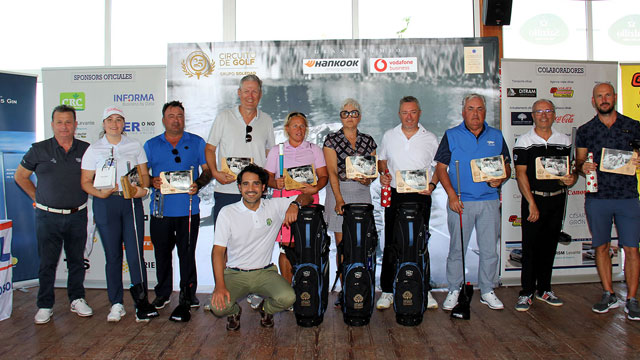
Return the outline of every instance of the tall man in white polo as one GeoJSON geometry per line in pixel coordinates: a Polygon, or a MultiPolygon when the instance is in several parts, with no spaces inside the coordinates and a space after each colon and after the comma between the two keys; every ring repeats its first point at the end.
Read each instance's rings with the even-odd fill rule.
{"type": "Polygon", "coordinates": [[[272,118],[267,114],[257,109],[262,95],[262,81],[255,75],[247,75],[241,79],[239,88],[237,92],[240,102],[239,106],[222,111],[216,118],[210,133],[205,150],[207,163],[216,181],[214,192],[214,202],[213,216],[215,225],[220,209],[225,206],[239,201],[241,196],[233,176],[220,171],[222,158],[233,157],[251,157],[256,165],[264,167],[268,151],[275,145],[272,118]]]}
{"type": "MultiPolygon", "coordinates": [[[[396,258],[393,248],[395,241],[393,230],[397,211],[400,204],[410,202],[422,203],[425,207],[424,216],[425,224],[429,224],[431,205],[431,193],[435,188],[438,182],[437,176],[434,174],[426,190],[419,193],[398,193],[396,189],[396,170],[417,170],[426,169],[430,172],[438,146],[438,141],[436,136],[424,128],[419,122],[421,114],[421,110],[418,99],[412,96],[404,96],[399,103],[399,118],[402,123],[384,133],[378,164],[381,175],[380,180],[383,186],[391,186],[391,202],[389,207],[385,208],[385,241],[381,277],[382,294],[377,303],[376,307],[381,310],[389,308],[393,302],[393,282],[396,270],[395,268],[396,258]],[[389,174],[385,174],[388,169],[389,174]]],[[[428,308],[437,308],[438,304],[429,291],[428,296],[428,308]]],[[[428,268],[425,277],[430,278],[430,272],[428,268]]]]}

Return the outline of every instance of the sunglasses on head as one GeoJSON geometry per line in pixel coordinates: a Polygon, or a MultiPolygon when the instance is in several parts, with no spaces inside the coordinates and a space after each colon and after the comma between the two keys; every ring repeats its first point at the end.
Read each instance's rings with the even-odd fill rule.
{"type": "Polygon", "coordinates": [[[355,118],[360,116],[360,112],[357,110],[348,111],[344,110],[339,113],[341,118],[344,119],[348,118],[349,117],[355,118]]]}
{"type": "Polygon", "coordinates": [[[171,153],[177,156],[174,159],[176,163],[181,163],[181,158],[177,155],[179,154],[177,149],[173,148],[175,149],[172,149],[171,153]]]}
{"type": "Polygon", "coordinates": [[[297,116],[301,117],[306,120],[307,118],[305,114],[300,112],[291,112],[287,117],[287,121],[294,117],[298,117],[297,116]]]}
{"type": "Polygon", "coordinates": [[[246,125],[246,131],[245,138],[245,142],[248,143],[252,141],[252,137],[250,133],[251,133],[253,129],[252,126],[248,125],[246,125]]]}

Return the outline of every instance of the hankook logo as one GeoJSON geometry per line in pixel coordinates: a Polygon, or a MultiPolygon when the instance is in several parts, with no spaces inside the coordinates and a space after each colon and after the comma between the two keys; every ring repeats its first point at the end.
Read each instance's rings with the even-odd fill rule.
{"type": "Polygon", "coordinates": [[[361,73],[361,62],[359,58],[344,58],[342,59],[303,59],[303,74],[327,74],[350,73],[361,73]]]}

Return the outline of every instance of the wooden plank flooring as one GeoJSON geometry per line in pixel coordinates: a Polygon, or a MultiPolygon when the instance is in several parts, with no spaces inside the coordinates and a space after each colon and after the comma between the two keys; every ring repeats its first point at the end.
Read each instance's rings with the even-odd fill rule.
{"type": "MultiPolygon", "coordinates": [[[[564,359],[627,359],[640,358],[640,323],[627,320],[622,306],[605,314],[595,314],[589,308],[601,295],[600,284],[556,285],[553,290],[566,302],[564,307],[553,307],[536,300],[530,311],[522,313],[513,310],[519,288],[500,288],[496,292],[505,304],[506,310],[494,311],[479,303],[479,293],[474,292],[471,321],[453,320],[441,309],[427,311],[423,323],[416,327],[404,327],[396,324],[393,310],[375,311],[369,326],[357,328],[345,326],[339,311],[330,306],[321,325],[316,328],[297,327],[292,313],[280,313],[275,316],[275,329],[262,329],[259,324],[259,314],[242,301],[241,329],[237,332],[226,332],[225,327],[226,319],[219,319],[200,309],[192,311],[192,320],[187,323],[175,323],[167,320],[177,301],[177,293],[173,294],[171,303],[160,312],[162,316],[146,324],[136,324],[131,299],[125,294],[126,316],[117,324],[105,322],[109,307],[106,290],[87,290],[87,300],[94,310],[94,317],[82,318],[70,312],[65,289],[56,289],[57,300],[52,321],[44,325],[33,325],[37,287],[26,293],[15,290],[13,314],[10,319],[0,322],[0,347],[4,358],[11,359],[295,359],[564,359]]],[[[615,284],[616,292],[623,299],[625,288],[624,284],[615,284]]],[[[441,305],[446,292],[435,292],[436,298],[441,305]]],[[[199,293],[200,300],[204,303],[208,296],[199,293]]],[[[331,305],[336,296],[331,294],[331,305]]]]}

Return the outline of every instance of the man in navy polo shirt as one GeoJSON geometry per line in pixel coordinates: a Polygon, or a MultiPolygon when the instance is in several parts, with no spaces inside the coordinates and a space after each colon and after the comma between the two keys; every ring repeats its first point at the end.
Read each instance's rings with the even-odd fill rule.
{"type": "Polygon", "coordinates": [[[81,316],[91,316],[93,312],[84,299],[85,291],[83,284],[85,276],[85,271],[83,258],[87,235],[87,195],[82,189],[80,183],[81,160],[89,144],[74,137],[77,124],[75,109],[66,105],[54,107],[51,126],[54,134],[52,138],[33,144],[22,160],[15,173],[15,181],[36,204],[36,235],[40,259],[39,274],[39,286],[37,304],[39,309],[34,319],[36,324],[48,323],[53,313],[55,275],[62,248],[64,247],[68,271],[67,282],[67,291],[71,306],[71,310],[81,316]],[[36,186],[30,179],[31,173],[35,173],[38,181],[36,186]]]}
{"type": "Polygon", "coordinates": [[[196,296],[197,280],[195,253],[200,220],[199,211],[199,197],[194,195],[211,180],[205,157],[205,142],[200,136],[184,131],[185,124],[184,107],[179,101],[172,101],[164,105],[162,121],[166,132],[148,140],[144,145],[153,186],[150,205],[150,234],[154,249],[158,284],[155,286],[156,298],[152,303],[159,310],[169,303],[173,287],[172,250],[177,246],[180,268],[180,301],[189,303],[192,308],[200,305],[196,296]],[[162,182],[159,176],[160,172],[171,171],[189,170],[192,166],[194,170],[193,177],[198,179],[191,185],[190,193],[162,195],[160,191],[162,182]],[[191,230],[188,229],[190,196],[192,196],[191,211],[191,230]],[[199,174],[200,165],[203,171],[199,174]],[[188,287],[189,293],[184,292],[188,287]]]}
{"type": "Polygon", "coordinates": [[[450,244],[447,262],[447,279],[449,286],[449,292],[443,304],[443,310],[452,310],[457,303],[459,292],[463,279],[462,256],[459,214],[462,213],[464,250],[465,255],[472,230],[475,228],[479,251],[478,281],[481,292],[481,302],[497,310],[505,307],[492,290],[497,281],[498,257],[497,247],[500,225],[500,211],[499,188],[510,176],[510,154],[500,130],[491,127],[485,122],[486,112],[486,103],[484,97],[478,94],[469,94],[463,99],[462,116],[464,120],[461,124],[446,131],[442,139],[435,157],[437,162],[436,173],[448,196],[448,226],[450,234],[450,244]],[[470,162],[474,159],[504,155],[506,177],[485,182],[473,182],[470,162]],[[457,197],[458,184],[451,181],[457,178],[455,160],[459,161],[461,193],[461,198],[457,197]]]}
{"type": "MultiPolygon", "coordinates": [[[[596,161],[600,160],[603,148],[631,151],[633,147],[632,142],[640,140],[640,123],[615,111],[617,98],[614,87],[609,83],[598,83],[593,89],[592,104],[597,112],[595,118],[578,128],[576,143],[576,169],[584,175],[596,170],[598,183],[598,192],[585,194],[585,210],[592,237],[592,246],[595,250],[597,270],[604,290],[601,300],[592,306],[592,310],[597,313],[606,313],[609,309],[619,307],[618,300],[613,290],[612,281],[611,259],[609,255],[612,223],[615,222],[618,235],[618,243],[624,248],[625,260],[624,270],[627,287],[627,295],[625,311],[629,320],[640,320],[640,309],[636,298],[640,269],[640,256],[638,250],[640,238],[640,202],[638,198],[637,180],[635,175],[624,175],[601,171],[596,161]],[[593,153],[594,163],[585,162],[588,152],[593,153]]],[[[639,163],[637,159],[631,159],[632,163],[638,168],[639,163]]]]}

